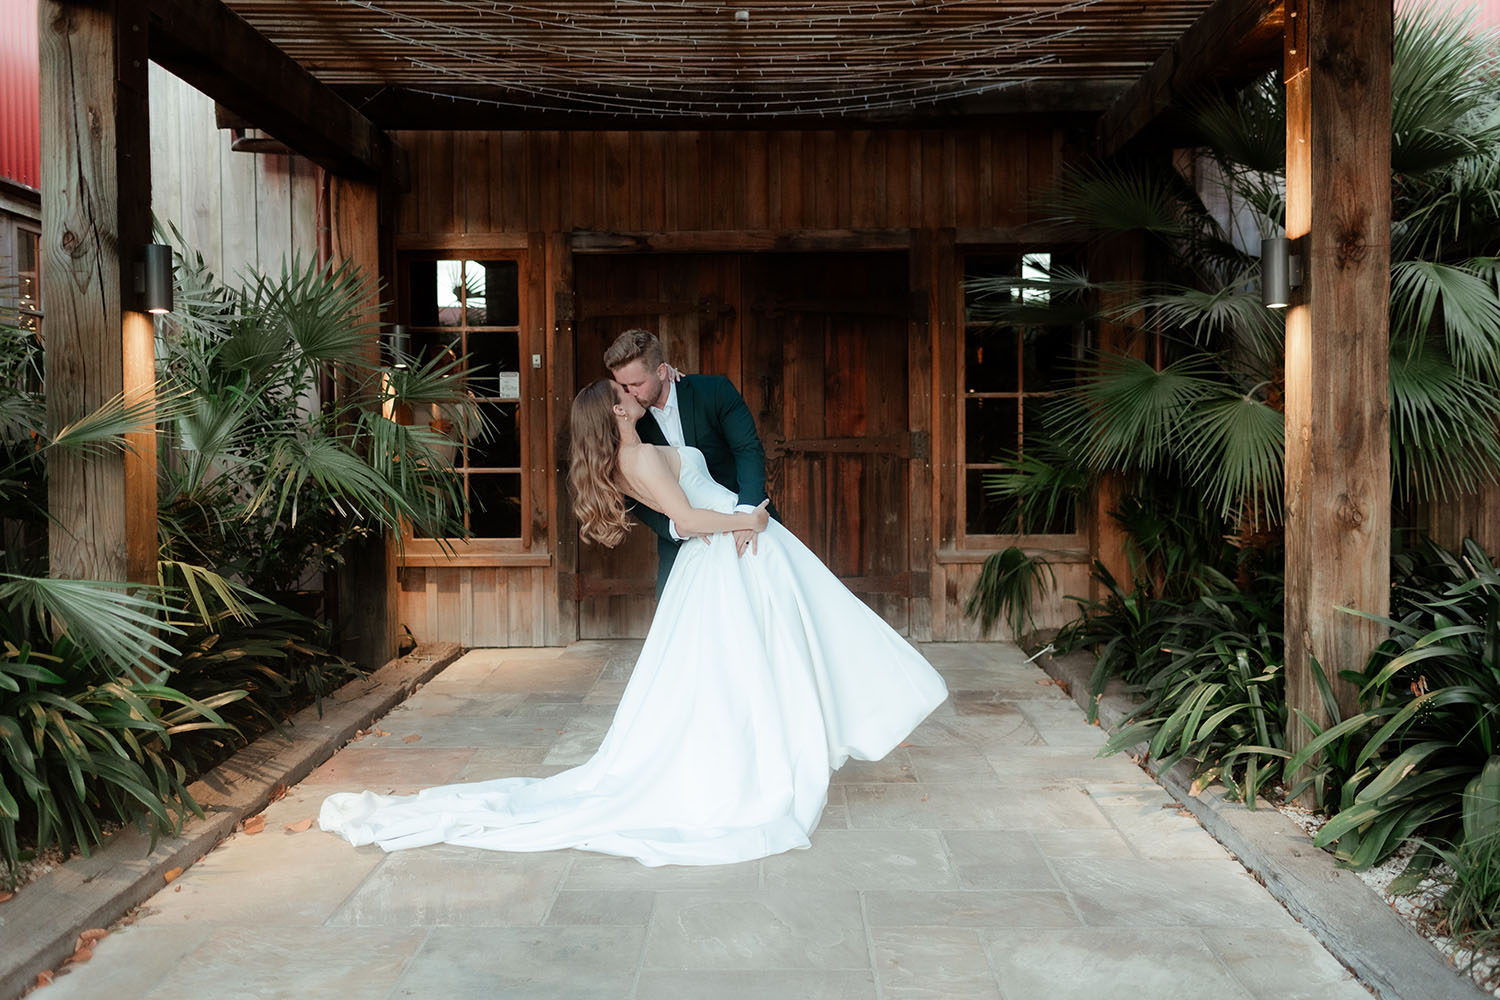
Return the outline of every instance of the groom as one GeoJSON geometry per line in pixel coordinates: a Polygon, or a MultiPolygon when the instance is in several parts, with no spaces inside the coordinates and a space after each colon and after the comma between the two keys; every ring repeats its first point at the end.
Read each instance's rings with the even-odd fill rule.
{"type": "MultiPolygon", "coordinates": [[[[694,446],[703,453],[711,477],[721,485],[738,493],[739,511],[753,510],[766,496],[765,456],[749,408],[731,382],[723,376],[687,375],[675,381],[660,340],[647,330],[635,329],[621,334],[605,351],[604,362],[619,383],[648,410],[636,425],[642,440],[655,445],[694,446]]],[[[658,534],[658,568],[656,594],[659,600],[683,537],[664,515],[631,498],[627,509],[658,534]]],[[[733,533],[738,554],[743,555],[748,546],[754,552],[755,532],[746,530],[733,533]]],[[[772,503],[770,515],[779,517],[772,503]]]]}

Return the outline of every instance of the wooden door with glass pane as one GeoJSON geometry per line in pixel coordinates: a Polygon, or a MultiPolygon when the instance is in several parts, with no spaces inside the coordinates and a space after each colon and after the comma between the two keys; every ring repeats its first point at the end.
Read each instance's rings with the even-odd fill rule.
{"type": "Polygon", "coordinates": [[[518,260],[498,258],[470,259],[427,254],[403,256],[401,300],[415,360],[464,358],[470,393],[483,414],[489,431],[481,436],[455,419],[455,414],[438,406],[414,407],[413,424],[428,425],[452,440],[451,458],[465,485],[465,525],[475,546],[504,552],[529,545],[530,518],[521,516],[526,507],[523,421],[522,317],[518,260]]]}

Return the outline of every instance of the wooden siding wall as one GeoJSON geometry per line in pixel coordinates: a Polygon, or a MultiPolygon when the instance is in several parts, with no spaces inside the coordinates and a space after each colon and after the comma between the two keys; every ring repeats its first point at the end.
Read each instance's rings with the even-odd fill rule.
{"type": "Polygon", "coordinates": [[[158,223],[175,225],[182,235],[186,250],[199,252],[222,282],[233,285],[245,269],[275,272],[296,253],[305,264],[317,254],[317,217],[318,167],[302,157],[230,151],[230,133],[216,128],[214,101],[153,63],[149,80],[152,142],[152,207],[158,223]]]}
{"type": "MultiPolygon", "coordinates": [[[[914,595],[911,634],[913,639],[964,640],[981,638],[977,624],[964,619],[962,605],[985,553],[951,551],[956,541],[954,480],[937,472],[956,463],[957,360],[962,326],[955,260],[962,241],[1035,224],[1033,196],[1053,180],[1064,153],[1063,131],[1051,122],[948,130],[652,132],[405,132],[395,136],[411,157],[412,189],[395,204],[395,248],[467,249],[547,243],[545,271],[530,301],[546,300],[549,291],[572,287],[566,241],[580,233],[697,234],[677,249],[757,250],[794,249],[796,234],[867,230],[908,230],[913,289],[929,289],[933,358],[912,359],[913,427],[931,429],[930,468],[912,476],[912,574],[928,581],[925,598],[914,595]]],[[[401,619],[418,639],[450,639],[468,645],[564,644],[576,636],[577,620],[556,615],[557,558],[546,566],[405,565],[401,570],[401,619]]],[[[1039,609],[1038,624],[1053,627],[1072,617],[1075,608],[1064,596],[1088,594],[1088,555],[1074,553],[1057,561],[1057,585],[1039,609]]],[[[533,552],[567,552],[571,541],[555,537],[560,496],[551,454],[541,454],[530,471],[537,490],[546,490],[553,515],[545,536],[533,540],[533,552]]],[[[559,342],[544,362],[547,397],[573,390],[571,343],[559,342]]],[[[548,441],[565,429],[555,425],[565,406],[531,414],[549,421],[548,441]]],[[[567,334],[548,319],[546,338],[567,334]]]]}

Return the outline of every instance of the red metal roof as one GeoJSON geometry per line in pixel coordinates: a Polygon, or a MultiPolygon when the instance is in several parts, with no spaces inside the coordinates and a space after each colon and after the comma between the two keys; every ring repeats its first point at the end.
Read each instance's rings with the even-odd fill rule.
{"type": "Polygon", "coordinates": [[[0,177],[33,188],[40,188],[39,70],[37,8],[36,0],[0,0],[0,177]]]}

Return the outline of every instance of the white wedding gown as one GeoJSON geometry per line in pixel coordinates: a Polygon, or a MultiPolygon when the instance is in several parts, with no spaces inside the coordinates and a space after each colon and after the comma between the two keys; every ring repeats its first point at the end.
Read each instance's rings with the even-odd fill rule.
{"type": "MultiPolygon", "coordinates": [[[[922,656],[855,596],[791,533],[774,520],[758,539],[758,553],[738,557],[729,538],[688,540],[681,547],[637,663],[599,750],[587,763],[544,779],[516,777],[428,788],[413,796],[338,793],[322,804],[319,824],[357,845],[375,843],[389,851],[441,842],[504,851],[542,851],[569,847],[631,857],[649,866],[730,864],[807,846],[826,803],[830,774],[851,757],[877,761],[891,751],[947,696],[944,682],[922,656]]],[[[681,486],[693,506],[732,512],[737,496],[710,478],[701,452],[681,447],[681,486]]]]}

